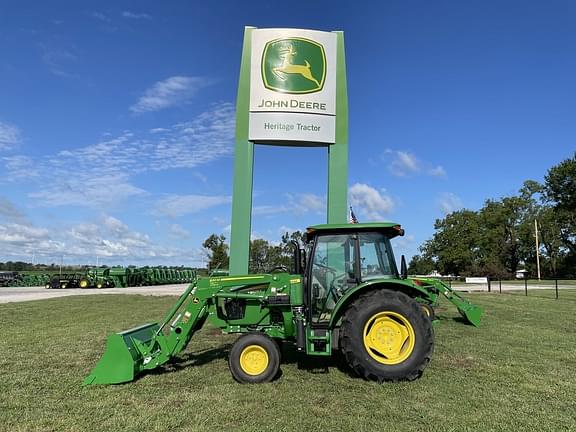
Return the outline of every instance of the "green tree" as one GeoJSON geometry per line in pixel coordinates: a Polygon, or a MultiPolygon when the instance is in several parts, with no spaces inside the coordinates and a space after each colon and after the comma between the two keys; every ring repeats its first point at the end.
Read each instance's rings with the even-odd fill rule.
{"type": "Polygon", "coordinates": [[[224,235],[220,235],[212,234],[204,241],[202,245],[209,260],[208,269],[210,271],[217,269],[227,269],[229,265],[228,246],[225,242],[226,239],[224,235]]]}
{"type": "Polygon", "coordinates": [[[546,198],[553,207],[561,238],[564,246],[568,249],[572,260],[576,255],[576,152],[573,157],[565,160],[550,169],[545,177],[544,192],[546,198]]]}
{"type": "Polygon", "coordinates": [[[422,247],[422,252],[436,262],[437,269],[441,274],[448,275],[459,275],[470,274],[473,270],[479,256],[480,231],[479,228],[479,217],[476,212],[464,209],[450,214],[443,219],[436,220],[434,227],[436,231],[432,239],[427,241],[422,247]]]}
{"type": "Polygon", "coordinates": [[[422,255],[414,255],[411,259],[408,265],[408,273],[411,275],[427,275],[432,273],[435,269],[435,264],[432,258],[424,254],[422,255]]]}
{"type": "Polygon", "coordinates": [[[516,272],[521,261],[521,231],[526,222],[526,216],[530,214],[531,201],[520,196],[505,197],[499,201],[488,200],[480,212],[481,236],[480,242],[481,254],[480,267],[489,270],[487,275],[496,276],[502,276],[507,273],[512,274],[516,272]]]}
{"type": "Polygon", "coordinates": [[[537,215],[537,219],[539,227],[539,240],[543,251],[542,256],[543,260],[547,266],[542,266],[543,275],[557,277],[561,263],[566,257],[567,252],[561,234],[561,225],[557,219],[555,210],[550,207],[542,207],[537,215]]]}
{"type": "Polygon", "coordinates": [[[274,265],[272,261],[272,252],[274,248],[269,242],[263,239],[256,239],[250,242],[250,252],[249,273],[266,273],[272,269],[274,265]]]}

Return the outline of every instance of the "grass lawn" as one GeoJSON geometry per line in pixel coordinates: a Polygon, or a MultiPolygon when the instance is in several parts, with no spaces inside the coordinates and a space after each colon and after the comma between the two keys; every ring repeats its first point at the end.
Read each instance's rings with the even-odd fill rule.
{"type": "Polygon", "coordinates": [[[220,335],[219,331],[206,327],[194,337],[188,349],[176,364],[125,385],[80,387],[81,383],[103,352],[107,334],[159,319],[175,301],[176,297],[152,297],[121,295],[79,296],[40,301],[0,305],[0,430],[7,431],[183,431],[555,431],[576,431],[576,292],[570,292],[560,300],[504,294],[469,294],[465,295],[487,309],[481,329],[462,324],[453,308],[446,304],[438,311],[442,322],[436,328],[436,347],[432,362],[421,379],[413,382],[381,385],[352,377],[336,362],[314,362],[307,368],[299,367],[294,353],[286,353],[281,378],[270,384],[249,386],[235,383],[229,373],[226,359],[233,337],[220,335]]]}

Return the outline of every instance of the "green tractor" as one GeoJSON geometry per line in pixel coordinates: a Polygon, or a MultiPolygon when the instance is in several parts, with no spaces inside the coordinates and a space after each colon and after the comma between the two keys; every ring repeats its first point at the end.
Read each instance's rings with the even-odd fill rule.
{"type": "Polygon", "coordinates": [[[361,377],[379,382],[417,379],[431,360],[434,347],[434,308],[442,295],[457,307],[464,319],[475,326],[479,325],[483,310],[464,299],[439,280],[423,278],[408,278],[403,256],[401,272],[397,270],[390,240],[405,233],[399,224],[391,223],[365,223],[363,224],[319,225],[308,228],[303,251],[295,243],[293,272],[280,267],[267,274],[199,278],[191,283],[161,323],[151,323],[109,336],[106,351],[83,384],[113,384],[131,381],[137,376],[165,364],[186,348],[193,335],[207,321],[224,332],[240,334],[229,353],[229,368],[234,379],[241,383],[262,383],[272,381],[279,373],[282,344],[293,343],[298,352],[311,356],[330,356],[338,349],[352,370],[361,377]]]}

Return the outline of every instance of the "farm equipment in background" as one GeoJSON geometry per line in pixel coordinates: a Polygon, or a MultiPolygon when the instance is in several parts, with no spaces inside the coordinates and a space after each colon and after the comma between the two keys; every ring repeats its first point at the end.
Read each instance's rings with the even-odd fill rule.
{"type": "Polygon", "coordinates": [[[0,272],[0,287],[14,286],[12,284],[16,281],[18,280],[18,272],[7,271],[4,271],[0,272]]]}
{"type": "MultiPolygon", "coordinates": [[[[93,268],[88,270],[79,276],[77,284],[73,285],[69,283],[66,287],[89,288],[120,288],[134,286],[142,286],[172,284],[191,283],[195,278],[196,274],[195,270],[180,268],[168,268],[160,267],[150,268],[146,267],[140,268],[110,267],[112,268],[93,268]]],[[[52,284],[50,288],[58,288],[57,284],[52,284]]]]}
{"type": "Polygon", "coordinates": [[[43,286],[48,289],[93,288],[102,288],[123,287],[190,283],[196,278],[196,271],[190,268],[176,267],[110,267],[104,267],[100,268],[93,268],[82,271],[60,274],[59,272],[41,273],[34,271],[0,271],[0,287],[24,287],[43,286]]]}
{"type": "Polygon", "coordinates": [[[440,281],[434,279],[408,278],[404,259],[398,272],[389,240],[405,233],[396,223],[368,223],[363,224],[319,225],[308,228],[304,251],[295,244],[293,272],[281,267],[278,273],[199,278],[193,281],[161,322],[146,324],[108,336],[106,351],[83,384],[113,384],[132,381],[136,376],[165,364],[186,348],[193,335],[208,321],[226,333],[240,333],[229,354],[229,368],[234,379],[242,383],[259,383],[271,381],[278,375],[280,364],[280,346],[284,343],[293,343],[298,352],[313,356],[330,356],[336,350],[341,351],[351,369],[362,378],[378,381],[414,380],[421,375],[431,359],[434,346],[434,309],[441,295],[455,305],[465,320],[475,326],[479,325],[483,310],[467,301],[440,281]]]}
{"type": "Polygon", "coordinates": [[[0,274],[0,287],[21,287],[44,286],[50,281],[51,275],[49,274],[40,274],[32,272],[24,272],[22,273],[14,271],[2,271],[0,274]]]}
{"type": "Polygon", "coordinates": [[[64,273],[62,274],[53,275],[50,280],[46,285],[46,288],[57,289],[79,288],[82,280],[83,280],[83,273],[64,273]]]}

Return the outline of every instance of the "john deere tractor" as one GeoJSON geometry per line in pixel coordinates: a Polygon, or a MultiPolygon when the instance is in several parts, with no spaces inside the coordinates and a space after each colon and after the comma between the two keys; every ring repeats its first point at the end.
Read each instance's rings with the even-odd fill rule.
{"type": "Polygon", "coordinates": [[[351,369],[360,377],[377,381],[413,380],[421,375],[431,359],[434,347],[434,309],[441,295],[454,304],[468,323],[478,326],[483,312],[481,308],[471,304],[439,280],[423,278],[407,278],[404,258],[401,271],[397,270],[390,240],[404,233],[399,224],[392,223],[363,223],[365,224],[318,225],[307,228],[304,250],[295,245],[293,271],[280,267],[268,274],[198,278],[186,290],[161,322],[146,324],[108,337],[106,352],[83,384],[110,384],[130,381],[141,374],[165,364],[186,348],[194,334],[208,321],[226,333],[240,334],[229,354],[229,368],[234,379],[241,383],[262,383],[272,381],[279,373],[282,344],[293,343],[299,352],[308,356],[330,356],[337,350],[341,351],[351,369]]]}

